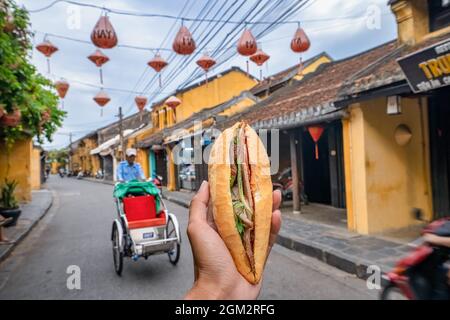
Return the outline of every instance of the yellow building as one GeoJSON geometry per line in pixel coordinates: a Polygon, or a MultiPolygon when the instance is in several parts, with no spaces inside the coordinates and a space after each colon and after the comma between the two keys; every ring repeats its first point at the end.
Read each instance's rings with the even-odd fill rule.
{"type": "Polygon", "coordinates": [[[138,157],[148,159],[147,161],[140,159],[148,169],[145,175],[152,176],[159,175],[164,178],[163,183],[167,186],[169,190],[173,190],[177,188],[176,175],[176,168],[174,162],[169,160],[172,159],[171,150],[172,146],[168,145],[162,145],[163,141],[163,136],[168,133],[169,129],[185,121],[205,109],[209,109],[227,101],[237,96],[242,92],[250,89],[258,83],[255,78],[235,66],[225,71],[193,85],[187,87],[175,92],[174,96],[182,102],[175,110],[169,107],[165,104],[166,98],[154,104],[152,108],[151,117],[151,127],[145,129],[136,134],[133,139],[130,139],[130,146],[135,146],[139,148],[138,157]]]}
{"type": "MultiPolygon", "coordinates": [[[[426,88],[425,73],[422,80],[407,76],[409,69],[421,70],[425,61],[439,61],[439,56],[430,60],[429,54],[444,43],[450,44],[450,7],[438,1],[432,2],[413,0],[409,1],[389,1],[398,24],[398,38],[395,50],[361,72],[347,83],[341,95],[344,104],[348,104],[349,116],[344,122],[345,169],[347,188],[353,191],[346,196],[349,205],[348,216],[348,228],[366,234],[383,233],[411,227],[417,223],[412,211],[420,209],[428,220],[450,215],[448,183],[450,170],[447,166],[447,152],[445,148],[448,142],[450,96],[448,88],[437,84],[442,74],[433,79],[433,90],[419,89],[426,88]],[[402,59],[408,59],[405,68],[401,67],[402,59]],[[420,80],[418,87],[413,88],[412,83],[420,80]]],[[[450,49],[446,49],[440,56],[449,56],[450,49]]],[[[450,67],[445,72],[450,75],[450,67]]]]}
{"type": "Polygon", "coordinates": [[[90,151],[98,147],[97,137],[97,133],[95,132],[87,135],[81,138],[74,142],[70,146],[70,166],[69,170],[75,172],[79,172],[81,171],[86,174],[93,175],[98,171],[101,167],[100,159],[98,155],[91,155],[90,151]]]}
{"type": "Polygon", "coordinates": [[[18,182],[16,190],[16,195],[19,201],[24,202],[31,201],[31,196],[32,184],[31,173],[33,154],[33,145],[31,137],[19,140],[15,142],[10,152],[7,152],[6,147],[1,141],[0,146],[0,186],[2,186],[6,178],[10,181],[14,180],[18,182]]]}
{"type": "MultiPolygon", "coordinates": [[[[141,153],[143,158],[148,156],[149,160],[143,162],[150,168],[151,176],[157,175],[167,178],[167,184],[169,191],[181,188],[188,189],[197,189],[202,180],[207,178],[207,172],[206,163],[196,165],[179,163],[177,154],[174,154],[174,147],[180,143],[187,144],[195,143],[195,137],[209,132],[205,131],[212,128],[217,119],[230,117],[236,114],[244,112],[260,100],[267,98],[275,87],[281,87],[293,81],[298,81],[306,74],[316,71],[320,65],[328,63],[332,60],[327,54],[322,53],[305,62],[302,69],[297,65],[290,68],[259,82],[238,68],[234,67],[218,75],[200,83],[186,88],[176,94],[177,98],[181,100],[181,104],[175,111],[162,104],[164,100],[153,108],[152,117],[153,129],[137,136],[133,145],[138,146],[147,151],[141,153]]],[[[203,140],[202,149],[207,148],[203,140]]],[[[186,145],[187,149],[192,148],[186,145]]]]}
{"type": "MultiPolygon", "coordinates": [[[[412,212],[421,211],[428,220],[450,215],[450,157],[447,149],[450,144],[450,91],[445,85],[450,83],[450,7],[441,2],[409,1],[389,1],[398,23],[398,39],[345,59],[322,65],[310,76],[283,88],[276,88],[274,93],[245,112],[228,118],[218,124],[219,129],[225,128],[240,120],[248,121],[255,129],[275,130],[279,136],[277,145],[280,156],[279,163],[282,168],[295,167],[301,188],[310,202],[316,202],[345,210],[348,229],[364,234],[390,234],[416,226],[418,222],[412,212]],[[324,131],[317,142],[318,154],[314,157],[314,142],[309,129],[324,131]]],[[[301,211],[300,205],[292,211],[301,211]]]]}

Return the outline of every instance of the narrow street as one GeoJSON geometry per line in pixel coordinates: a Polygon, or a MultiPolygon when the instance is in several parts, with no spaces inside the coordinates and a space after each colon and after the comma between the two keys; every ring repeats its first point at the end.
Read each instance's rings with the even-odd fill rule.
{"type": "MultiPolygon", "coordinates": [[[[133,262],[130,258],[124,261],[124,270],[121,278],[114,273],[110,239],[111,225],[116,213],[112,197],[112,186],[103,184],[52,175],[45,187],[53,192],[54,200],[52,208],[27,237],[0,266],[0,299],[180,299],[190,287],[193,277],[192,257],[186,231],[188,216],[187,209],[168,202],[168,207],[180,220],[183,241],[180,260],[177,266],[172,266],[169,262],[167,255],[159,255],[133,262]],[[80,266],[81,272],[81,290],[69,290],[66,285],[68,275],[65,270],[72,265],[80,266]]],[[[276,245],[269,259],[265,274],[265,281],[260,299],[377,299],[377,291],[367,289],[364,281],[310,258],[276,245]]]]}

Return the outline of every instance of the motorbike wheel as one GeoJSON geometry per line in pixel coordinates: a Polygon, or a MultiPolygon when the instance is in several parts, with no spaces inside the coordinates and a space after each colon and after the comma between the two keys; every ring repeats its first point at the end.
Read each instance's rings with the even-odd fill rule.
{"type": "Polygon", "coordinates": [[[119,233],[115,224],[113,224],[112,244],[113,248],[113,255],[115,272],[116,272],[120,277],[123,269],[123,252],[121,252],[120,248],[120,244],[119,233]]]}
{"type": "Polygon", "coordinates": [[[384,287],[380,295],[380,300],[408,300],[407,298],[401,290],[392,282],[391,282],[386,286],[384,287]]]}
{"type": "MultiPolygon", "coordinates": [[[[180,245],[177,241],[177,243],[175,243],[173,248],[172,250],[168,252],[169,261],[174,265],[176,265],[179,259],[180,255],[180,245]]],[[[172,220],[172,219],[169,218],[166,228],[166,236],[167,238],[171,238],[176,236],[176,232],[175,225],[172,220]]]]}

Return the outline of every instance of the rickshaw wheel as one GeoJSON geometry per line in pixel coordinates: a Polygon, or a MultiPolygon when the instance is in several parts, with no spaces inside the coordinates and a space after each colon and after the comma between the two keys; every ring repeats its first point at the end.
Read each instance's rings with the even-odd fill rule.
{"type": "MultiPolygon", "coordinates": [[[[180,244],[176,241],[172,250],[168,252],[169,260],[173,265],[176,265],[179,259],[180,255],[180,244]]],[[[174,224],[172,219],[170,217],[169,219],[166,226],[166,237],[169,238],[175,237],[177,233],[175,228],[175,224],[174,224]]]]}
{"type": "Polygon", "coordinates": [[[112,239],[113,251],[113,255],[115,272],[116,272],[120,277],[122,272],[123,266],[123,252],[121,252],[120,247],[120,241],[119,237],[120,237],[119,233],[115,224],[113,224],[113,234],[112,239]]]}

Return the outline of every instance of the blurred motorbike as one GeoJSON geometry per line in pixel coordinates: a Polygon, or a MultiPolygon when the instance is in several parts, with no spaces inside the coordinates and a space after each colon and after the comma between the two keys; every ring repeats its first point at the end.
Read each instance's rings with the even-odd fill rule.
{"type": "MultiPolygon", "coordinates": [[[[273,190],[280,190],[282,195],[282,200],[293,200],[293,184],[291,168],[289,166],[279,174],[277,178],[273,183],[273,190]]],[[[303,184],[300,180],[299,184],[300,198],[301,202],[307,205],[309,202],[307,196],[304,192],[303,184]]]]}
{"type": "MultiPolygon", "coordinates": [[[[448,282],[446,265],[450,257],[450,248],[434,245],[424,242],[413,250],[409,255],[399,261],[393,270],[386,275],[387,284],[383,289],[380,296],[381,300],[422,300],[445,299],[450,299],[450,287],[448,282]]],[[[431,223],[423,229],[422,234],[433,234],[443,237],[450,237],[450,218],[442,218],[431,223]]],[[[416,212],[417,218],[421,220],[421,212],[416,212]]]]}
{"type": "Polygon", "coordinates": [[[157,175],[151,179],[151,181],[160,191],[161,193],[162,191],[162,185],[163,177],[159,175],[157,175]]]}

